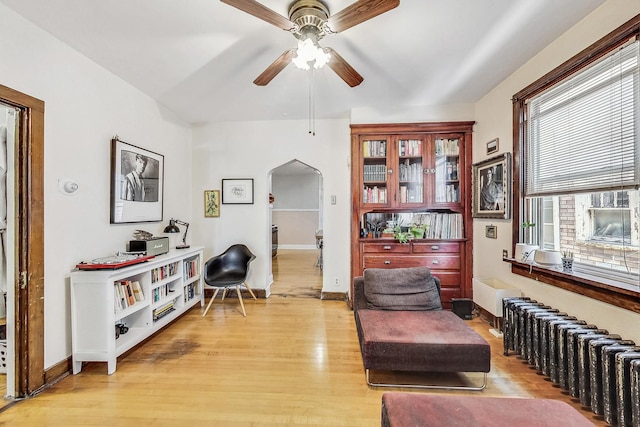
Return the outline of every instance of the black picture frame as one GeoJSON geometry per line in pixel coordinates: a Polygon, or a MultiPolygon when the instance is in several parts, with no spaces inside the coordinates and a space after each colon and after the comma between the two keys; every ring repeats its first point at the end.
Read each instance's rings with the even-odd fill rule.
{"type": "Polygon", "coordinates": [[[473,202],[472,217],[479,218],[510,219],[511,197],[511,157],[510,153],[505,153],[494,157],[473,165],[473,202]]]}
{"type": "Polygon", "coordinates": [[[159,222],[163,220],[164,165],[164,156],[160,154],[128,143],[121,140],[116,136],[111,140],[110,219],[110,224],[148,222],[159,222]]]}
{"type": "Polygon", "coordinates": [[[254,204],[254,180],[251,178],[244,178],[242,179],[222,179],[222,204],[254,204]]]}

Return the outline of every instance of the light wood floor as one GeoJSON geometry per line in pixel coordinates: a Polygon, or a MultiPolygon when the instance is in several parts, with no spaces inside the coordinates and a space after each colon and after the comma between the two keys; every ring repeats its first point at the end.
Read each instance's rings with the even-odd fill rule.
{"type": "MultiPolygon", "coordinates": [[[[227,299],[225,303],[216,302],[204,319],[198,306],[162,332],[118,360],[116,373],[108,377],[105,363],[88,363],[79,375],[68,376],[35,397],[17,403],[0,413],[0,425],[13,426],[289,426],[379,426],[381,395],[390,389],[373,389],[366,386],[352,312],[343,301],[320,300],[315,294],[321,289],[321,274],[315,266],[316,251],[280,251],[274,266],[274,282],[270,299],[245,300],[247,318],[242,317],[235,299],[227,299]]],[[[489,333],[490,324],[476,317],[469,324],[486,338],[492,346],[492,369],[484,392],[438,392],[458,395],[539,397],[565,400],[580,410],[580,405],[515,356],[502,356],[502,341],[489,333]]],[[[587,410],[582,413],[600,427],[606,425],[587,410]]]]}

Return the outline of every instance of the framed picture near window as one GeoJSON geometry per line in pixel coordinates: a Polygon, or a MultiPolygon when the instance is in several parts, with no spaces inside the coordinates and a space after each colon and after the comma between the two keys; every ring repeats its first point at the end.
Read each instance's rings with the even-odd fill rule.
{"type": "Polygon", "coordinates": [[[154,222],[162,221],[163,217],[164,156],[162,155],[122,141],[116,136],[111,141],[111,185],[110,224],[121,223],[154,222]]]}
{"type": "Polygon", "coordinates": [[[499,146],[499,139],[497,138],[491,141],[489,141],[486,145],[486,154],[489,155],[493,154],[498,152],[499,146]]]}
{"type": "Polygon", "coordinates": [[[254,202],[253,191],[254,193],[253,179],[222,179],[222,204],[253,204],[254,202]]]}
{"type": "Polygon", "coordinates": [[[510,153],[503,154],[473,165],[473,212],[472,216],[475,218],[485,218],[510,219],[510,204],[511,190],[510,192],[511,158],[510,153]]]}
{"type": "Polygon", "coordinates": [[[204,217],[220,217],[220,190],[204,190],[204,217]]]}
{"type": "Polygon", "coordinates": [[[496,239],[497,237],[497,227],[493,225],[489,225],[485,227],[485,237],[493,239],[496,239]]]}

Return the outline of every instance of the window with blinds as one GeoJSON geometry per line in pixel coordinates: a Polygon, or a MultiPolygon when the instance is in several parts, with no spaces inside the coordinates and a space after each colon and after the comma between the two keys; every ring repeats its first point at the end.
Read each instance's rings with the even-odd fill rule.
{"type": "Polygon", "coordinates": [[[640,210],[640,130],[640,43],[634,38],[614,51],[567,78],[525,100],[526,137],[523,142],[523,181],[521,185],[525,218],[539,225],[534,232],[534,243],[545,249],[550,249],[572,254],[575,259],[574,270],[580,274],[612,280],[615,286],[635,290],[640,289],[640,234],[637,214],[640,210]]]}
{"type": "Polygon", "coordinates": [[[640,118],[639,59],[640,43],[634,39],[606,57],[558,84],[528,100],[528,134],[525,145],[525,171],[524,192],[527,197],[606,191],[617,189],[637,189],[640,184],[639,126],[640,118]]]}

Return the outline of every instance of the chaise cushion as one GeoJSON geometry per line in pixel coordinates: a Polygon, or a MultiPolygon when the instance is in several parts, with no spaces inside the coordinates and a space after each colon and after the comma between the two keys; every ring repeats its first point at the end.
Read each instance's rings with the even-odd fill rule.
{"type": "Polygon", "coordinates": [[[401,268],[387,269],[369,268],[364,271],[365,293],[368,309],[420,311],[442,310],[440,297],[435,278],[431,274],[430,269],[426,267],[413,267],[411,268],[401,268]]]}
{"type": "Polygon", "coordinates": [[[433,311],[392,311],[363,309],[356,312],[356,326],[359,338],[364,367],[373,370],[431,372],[489,372],[491,364],[491,349],[489,343],[455,314],[447,310],[433,311]]]}
{"type": "Polygon", "coordinates": [[[381,427],[448,426],[467,426],[488,427],[499,426],[522,427],[547,427],[551,426],[578,427],[594,426],[591,421],[566,402],[548,399],[458,396],[440,395],[422,395],[403,392],[391,392],[383,394],[381,427]]]}

